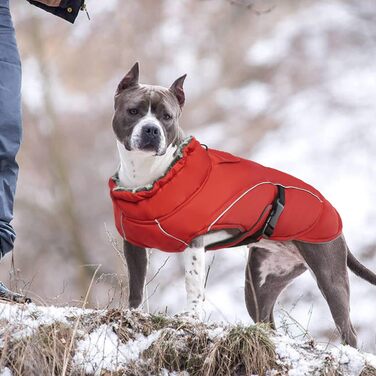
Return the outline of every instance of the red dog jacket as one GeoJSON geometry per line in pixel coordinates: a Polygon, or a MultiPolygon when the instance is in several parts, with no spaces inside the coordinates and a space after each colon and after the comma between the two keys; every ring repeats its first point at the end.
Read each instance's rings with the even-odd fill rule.
{"type": "Polygon", "coordinates": [[[155,248],[168,252],[180,252],[185,250],[194,238],[214,230],[235,229],[241,230],[239,235],[225,241],[209,245],[207,249],[225,248],[258,241],[267,234],[270,239],[278,241],[293,240],[315,243],[327,242],[336,238],[341,234],[342,226],[341,218],[333,206],[313,187],[290,175],[235,156],[228,153],[203,147],[195,138],[191,138],[181,149],[181,153],[166,174],[149,187],[134,191],[121,187],[117,175],[113,176],[109,182],[110,192],[113,204],[116,227],[122,237],[138,247],[155,248]]]}

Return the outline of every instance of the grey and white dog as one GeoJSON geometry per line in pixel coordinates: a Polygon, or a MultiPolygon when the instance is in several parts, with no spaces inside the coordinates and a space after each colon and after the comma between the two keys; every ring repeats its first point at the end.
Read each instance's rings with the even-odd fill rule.
{"type": "MultiPolygon", "coordinates": [[[[356,347],[356,334],[350,319],[348,267],[356,274],[376,286],[376,275],[360,263],[349,250],[344,237],[340,237],[328,243],[313,244],[296,241],[278,242],[264,239],[250,246],[248,260],[245,273],[245,299],[248,312],[254,321],[270,323],[274,328],[273,308],[278,297],[284,288],[295,278],[308,269],[312,272],[323,295],[327,301],[336,325],[344,343],[356,347]]],[[[163,176],[173,160],[177,146],[183,141],[184,135],[178,123],[185,100],[183,86],[185,75],[179,78],[168,88],[143,84],[139,84],[139,67],[137,62],[119,83],[115,97],[115,111],[113,119],[113,127],[117,140],[117,145],[121,162],[119,172],[120,183],[128,190],[143,187],[163,176]]],[[[225,239],[235,234],[225,231],[214,231],[196,238],[184,252],[185,260],[185,278],[187,295],[188,311],[200,316],[204,297],[205,261],[205,245],[225,239]]],[[[133,245],[124,240],[124,250],[129,272],[129,306],[134,309],[142,303],[147,266],[147,250],[133,245]]]]}

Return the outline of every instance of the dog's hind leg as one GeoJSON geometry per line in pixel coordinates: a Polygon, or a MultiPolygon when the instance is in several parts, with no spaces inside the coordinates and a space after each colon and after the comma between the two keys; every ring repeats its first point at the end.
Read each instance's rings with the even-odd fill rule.
{"type": "Polygon", "coordinates": [[[290,282],[306,270],[303,262],[295,247],[290,243],[281,243],[266,241],[261,241],[258,246],[250,248],[245,274],[245,299],[247,309],[254,322],[263,322],[268,323],[275,329],[275,324],[273,314],[274,305],[279,295],[290,282]]]}
{"type": "Polygon", "coordinates": [[[355,331],[350,320],[350,306],[349,302],[350,298],[349,283],[347,265],[347,250],[344,238],[342,236],[328,243],[313,244],[294,241],[306,263],[315,276],[318,286],[326,300],[328,304],[337,328],[341,335],[343,342],[354,347],[358,344],[355,331]]]}
{"type": "Polygon", "coordinates": [[[124,254],[126,261],[128,270],[129,282],[129,308],[135,308],[139,307],[143,300],[143,295],[145,283],[147,268],[147,252],[145,248],[141,248],[124,241],[124,254]]]}

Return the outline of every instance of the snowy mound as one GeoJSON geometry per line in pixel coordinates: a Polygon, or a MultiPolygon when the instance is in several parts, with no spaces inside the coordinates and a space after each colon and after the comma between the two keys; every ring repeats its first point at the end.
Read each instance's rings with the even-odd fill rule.
{"type": "Polygon", "coordinates": [[[33,305],[19,305],[0,303],[0,318],[2,325],[0,341],[1,355],[1,375],[49,375],[53,374],[66,375],[103,375],[106,371],[137,375],[153,374],[164,375],[244,375],[248,374],[291,375],[321,375],[325,374],[356,375],[376,375],[376,356],[360,352],[348,346],[329,347],[315,344],[312,339],[300,341],[274,333],[264,326],[248,326],[202,323],[186,316],[169,317],[162,315],[151,315],[136,311],[111,309],[107,310],[95,310],[70,307],[45,307],[33,305]]]}

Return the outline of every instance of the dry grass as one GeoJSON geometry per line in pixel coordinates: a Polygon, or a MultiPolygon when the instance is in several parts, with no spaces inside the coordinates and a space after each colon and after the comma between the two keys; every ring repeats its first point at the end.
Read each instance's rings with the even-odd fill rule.
{"type": "Polygon", "coordinates": [[[63,370],[64,360],[68,361],[69,369],[71,374],[70,364],[73,355],[73,351],[69,354],[65,354],[67,346],[72,337],[73,329],[70,327],[61,323],[54,323],[50,325],[41,326],[31,335],[18,340],[12,340],[9,338],[7,343],[2,352],[2,364],[11,369],[14,376],[18,375],[41,376],[61,375],[63,370]]]}
{"type": "Polygon", "coordinates": [[[248,327],[240,326],[234,327],[223,333],[221,338],[214,340],[210,338],[204,325],[191,325],[183,322],[179,327],[163,329],[160,337],[148,350],[144,352],[143,356],[152,366],[156,372],[162,368],[172,371],[186,371],[192,376],[205,376],[248,375],[253,374],[264,375],[267,370],[278,369],[275,358],[274,345],[268,337],[268,332],[265,327],[253,325],[248,327]]]}
{"type": "Polygon", "coordinates": [[[320,376],[342,376],[342,374],[338,369],[338,367],[334,360],[332,356],[326,356],[323,362],[323,365],[321,369],[318,374],[320,376]]]}
{"type": "Polygon", "coordinates": [[[144,352],[143,357],[147,362],[153,371],[156,372],[163,368],[173,371],[186,371],[193,376],[202,374],[201,371],[205,360],[205,356],[209,342],[207,334],[198,330],[188,332],[189,329],[186,327],[179,330],[169,329],[164,329],[159,338],[151,347],[144,352]]]}
{"type": "Polygon", "coordinates": [[[367,365],[362,371],[360,375],[361,376],[376,376],[376,368],[375,368],[371,366],[367,365]]]}
{"type": "Polygon", "coordinates": [[[265,375],[267,370],[277,369],[275,350],[274,345],[270,339],[270,332],[266,326],[255,325],[246,327],[238,326],[230,329],[228,333],[211,347],[204,364],[204,375],[210,376],[229,375],[250,375],[252,374],[265,375]]]}
{"type": "Polygon", "coordinates": [[[319,376],[341,376],[344,374],[337,369],[339,368],[336,368],[332,365],[328,365],[320,371],[319,376]]]}
{"type": "Polygon", "coordinates": [[[95,327],[102,324],[116,324],[116,328],[113,329],[119,337],[124,343],[134,338],[134,333],[141,334],[147,336],[151,334],[152,332],[160,329],[166,327],[174,321],[173,318],[168,318],[167,316],[159,315],[148,315],[136,310],[131,311],[118,309],[109,309],[106,314],[96,321],[92,322],[93,326],[95,327]]]}

